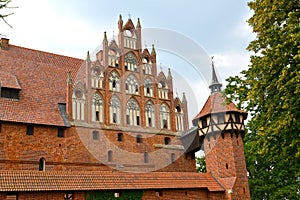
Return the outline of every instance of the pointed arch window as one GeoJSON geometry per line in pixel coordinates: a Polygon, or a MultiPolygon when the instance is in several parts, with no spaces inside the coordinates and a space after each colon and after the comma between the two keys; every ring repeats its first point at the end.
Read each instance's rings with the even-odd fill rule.
{"type": "Polygon", "coordinates": [[[120,102],[117,96],[113,95],[110,100],[110,111],[109,109],[110,115],[110,123],[113,124],[120,124],[120,119],[121,113],[120,102]]]}
{"type": "Polygon", "coordinates": [[[128,71],[138,71],[138,64],[136,58],[132,52],[130,52],[126,54],[125,57],[125,70],[128,71]]]}
{"type": "Polygon", "coordinates": [[[176,126],[176,130],[178,131],[182,131],[184,130],[183,123],[183,111],[180,105],[177,105],[175,108],[175,112],[176,126]]]}
{"type": "Polygon", "coordinates": [[[153,97],[153,88],[152,83],[150,79],[146,79],[144,82],[144,95],[149,97],[153,97]]]}
{"type": "Polygon", "coordinates": [[[132,30],[125,30],[124,33],[124,47],[132,49],[136,49],[136,45],[137,39],[135,32],[132,30]]]}
{"type": "Polygon", "coordinates": [[[74,120],[84,120],[85,116],[85,105],[86,99],[85,95],[83,91],[79,89],[75,89],[73,90],[72,99],[72,116],[74,120]]]}
{"type": "Polygon", "coordinates": [[[168,129],[170,129],[170,112],[169,108],[166,104],[162,104],[160,107],[160,120],[161,128],[168,129]]]}
{"type": "Polygon", "coordinates": [[[132,74],[128,76],[126,80],[125,85],[126,93],[129,94],[139,94],[139,87],[138,82],[134,75],[132,75],[132,74]]]}
{"type": "Polygon", "coordinates": [[[127,103],[126,108],[126,124],[128,125],[135,126],[139,126],[140,124],[140,109],[138,104],[134,99],[130,99],[127,103]]]}
{"type": "Polygon", "coordinates": [[[103,71],[102,73],[99,67],[95,67],[92,69],[91,76],[91,86],[92,88],[96,88],[100,89],[103,88],[103,83],[104,75],[103,71]]]}
{"type": "Polygon", "coordinates": [[[109,81],[109,88],[111,91],[115,91],[119,92],[120,90],[120,78],[116,72],[114,71],[110,74],[109,81]]]}
{"type": "Polygon", "coordinates": [[[99,93],[95,93],[92,100],[92,121],[98,121],[102,123],[104,122],[104,105],[103,100],[100,94],[99,93]]]}
{"type": "Polygon", "coordinates": [[[146,124],[147,127],[155,127],[155,113],[154,106],[151,101],[148,101],[146,104],[145,110],[146,124]]]}
{"type": "Polygon", "coordinates": [[[119,67],[119,53],[114,49],[110,49],[108,53],[108,60],[109,66],[115,67],[119,67]]]}
{"type": "Polygon", "coordinates": [[[143,70],[144,74],[146,74],[151,75],[152,73],[152,62],[150,61],[146,58],[144,58],[143,61],[143,70]]]}

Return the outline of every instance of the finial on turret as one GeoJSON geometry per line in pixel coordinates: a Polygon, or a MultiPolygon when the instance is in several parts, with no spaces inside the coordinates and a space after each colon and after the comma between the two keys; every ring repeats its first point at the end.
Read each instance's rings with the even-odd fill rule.
{"type": "Polygon", "coordinates": [[[87,51],[87,55],[86,60],[87,62],[91,62],[90,55],[89,51],[87,51]]]}
{"type": "Polygon", "coordinates": [[[152,55],[156,54],[155,48],[153,43],[152,45],[152,49],[151,53],[152,55]]]}
{"type": "Polygon", "coordinates": [[[137,24],[136,28],[141,28],[140,18],[137,19],[137,24]]]}
{"type": "Polygon", "coordinates": [[[104,39],[102,40],[107,41],[107,35],[105,30],[104,35],[104,39]]]}
{"type": "Polygon", "coordinates": [[[67,80],[67,84],[72,84],[73,83],[71,75],[71,72],[69,70],[67,80]]]}
{"type": "Polygon", "coordinates": [[[215,71],[213,58],[215,57],[213,55],[212,57],[212,81],[211,85],[209,87],[211,90],[211,94],[216,92],[220,92],[221,90],[222,84],[220,83],[219,82],[215,71]]]}
{"type": "Polygon", "coordinates": [[[171,79],[172,79],[172,75],[171,70],[172,69],[168,68],[168,77],[166,78],[171,79]]]}
{"type": "Polygon", "coordinates": [[[187,101],[186,97],[185,92],[183,92],[182,103],[187,103],[187,101]]]}
{"type": "Polygon", "coordinates": [[[122,16],[120,13],[119,18],[119,23],[123,23],[122,16]]]}

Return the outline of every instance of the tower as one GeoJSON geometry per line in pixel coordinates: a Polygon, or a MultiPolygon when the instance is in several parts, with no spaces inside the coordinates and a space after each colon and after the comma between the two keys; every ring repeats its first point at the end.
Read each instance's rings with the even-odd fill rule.
{"type": "Polygon", "coordinates": [[[244,121],[247,117],[247,113],[237,108],[234,103],[225,104],[225,99],[222,95],[221,90],[221,84],[218,80],[215,72],[214,65],[212,65],[212,82],[209,87],[211,90],[211,94],[200,112],[193,120],[194,126],[198,126],[198,134],[203,140],[203,144],[205,155],[207,172],[212,174],[226,190],[226,195],[228,199],[250,199],[250,195],[248,181],[243,142],[243,137],[245,133],[244,126],[244,121]]]}

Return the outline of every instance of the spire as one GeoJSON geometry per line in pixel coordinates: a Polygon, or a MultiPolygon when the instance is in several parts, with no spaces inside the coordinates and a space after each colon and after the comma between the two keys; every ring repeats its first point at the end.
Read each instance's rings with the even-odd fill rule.
{"type": "Polygon", "coordinates": [[[91,62],[90,55],[89,51],[87,51],[87,55],[86,60],[87,62],[91,62]]]}
{"type": "Polygon", "coordinates": [[[185,92],[183,92],[182,103],[187,103],[187,101],[186,97],[185,92]]]}
{"type": "Polygon", "coordinates": [[[171,69],[169,67],[168,70],[168,79],[172,79],[171,69]]]}
{"type": "Polygon", "coordinates": [[[155,49],[154,44],[152,44],[152,48],[151,55],[155,55],[156,53],[155,49]]]}
{"type": "Polygon", "coordinates": [[[122,15],[120,13],[119,17],[118,26],[119,30],[121,30],[123,25],[122,15]]]}
{"type": "Polygon", "coordinates": [[[137,20],[137,24],[136,28],[141,28],[140,19],[139,17],[137,20]]]}
{"type": "Polygon", "coordinates": [[[106,32],[104,32],[104,36],[103,41],[105,42],[109,41],[107,40],[107,36],[106,32]]]}
{"type": "Polygon", "coordinates": [[[71,84],[70,85],[73,83],[71,75],[71,72],[69,70],[67,80],[67,84],[71,84]]]}
{"type": "Polygon", "coordinates": [[[210,86],[209,87],[211,90],[211,94],[216,92],[220,92],[221,90],[222,85],[223,84],[219,83],[215,70],[214,66],[213,57],[212,58],[212,82],[210,86]]]}

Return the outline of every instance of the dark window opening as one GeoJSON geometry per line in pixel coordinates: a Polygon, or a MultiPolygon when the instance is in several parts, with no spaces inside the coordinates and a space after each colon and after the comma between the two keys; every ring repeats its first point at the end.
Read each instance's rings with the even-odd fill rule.
{"type": "Polygon", "coordinates": [[[115,63],[115,67],[119,67],[119,64],[117,63],[115,63]]]}
{"type": "Polygon", "coordinates": [[[162,197],[163,195],[163,194],[162,190],[156,190],[155,192],[157,197],[162,197]]]}
{"type": "Polygon", "coordinates": [[[45,171],[45,159],[43,158],[42,157],[39,161],[39,171],[45,171]]]}
{"type": "Polygon", "coordinates": [[[175,163],[175,153],[172,153],[171,156],[171,163],[175,163]]]}
{"type": "Polygon", "coordinates": [[[137,135],[136,138],[136,143],[142,143],[142,136],[141,135],[137,135]]]}
{"type": "Polygon", "coordinates": [[[113,123],[117,123],[117,113],[113,113],[113,123]]]}
{"type": "Polygon", "coordinates": [[[136,117],[137,123],[137,125],[140,125],[140,117],[138,116],[136,117]]]}
{"type": "Polygon", "coordinates": [[[148,123],[151,128],[152,126],[152,120],[149,116],[148,118],[148,123]]]}
{"type": "Polygon", "coordinates": [[[125,88],[128,92],[129,88],[128,83],[125,84],[125,88]]]}
{"type": "Polygon", "coordinates": [[[20,91],[19,89],[5,88],[1,88],[1,98],[17,99],[19,99],[19,95],[20,91]]]}
{"type": "Polygon", "coordinates": [[[98,131],[94,131],[92,132],[93,136],[93,140],[98,140],[99,138],[99,132],[98,131]]]}
{"type": "Polygon", "coordinates": [[[236,113],[235,116],[236,123],[241,123],[240,116],[240,115],[236,113]]]}
{"type": "Polygon", "coordinates": [[[202,128],[207,127],[207,122],[206,118],[205,118],[201,120],[202,124],[202,128]]]}
{"type": "Polygon", "coordinates": [[[100,117],[99,119],[100,116],[98,115],[100,114],[99,111],[96,111],[95,113],[96,117],[96,121],[99,121],[100,117]]]}
{"type": "Polygon", "coordinates": [[[130,122],[130,118],[129,115],[126,115],[126,122],[129,126],[130,122]]]}
{"type": "Polygon", "coordinates": [[[138,85],[135,85],[135,92],[138,92],[138,85]]]}
{"type": "Polygon", "coordinates": [[[67,192],[65,193],[64,194],[64,200],[73,200],[73,193],[67,192]]]}
{"type": "Polygon", "coordinates": [[[178,106],[176,106],[175,110],[176,108],[176,112],[180,113],[181,112],[181,108],[178,104],[178,106]]]}
{"type": "Polygon", "coordinates": [[[225,166],[228,171],[228,163],[226,163],[225,166]]]}
{"type": "Polygon", "coordinates": [[[28,127],[27,125],[26,131],[26,135],[33,135],[34,131],[34,127],[30,125],[28,127]]]}
{"type": "Polygon", "coordinates": [[[163,121],[163,128],[168,128],[168,122],[165,118],[163,121]]]}
{"type": "Polygon", "coordinates": [[[113,153],[110,149],[108,152],[108,162],[111,162],[112,160],[113,153]]]}
{"type": "Polygon", "coordinates": [[[167,145],[170,143],[171,139],[169,137],[165,137],[164,140],[164,144],[167,145]]]}
{"type": "Polygon", "coordinates": [[[149,162],[148,153],[149,152],[145,152],[144,155],[144,163],[148,163],[149,162]]]}
{"type": "Polygon", "coordinates": [[[149,94],[150,94],[150,88],[148,86],[146,89],[146,93],[149,94]]]}
{"type": "Polygon", "coordinates": [[[64,136],[64,129],[60,127],[57,129],[57,137],[63,138],[64,136]]]}
{"type": "Polygon", "coordinates": [[[114,79],[112,82],[112,88],[116,88],[116,81],[114,79]]]}
{"type": "Polygon", "coordinates": [[[218,124],[224,124],[225,120],[225,118],[224,114],[220,114],[217,116],[218,124]]]}
{"type": "Polygon", "coordinates": [[[117,136],[117,140],[118,142],[122,142],[123,140],[123,133],[118,133],[117,136]]]}
{"type": "Polygon", "coordinates": [[[129,66],[125,65],[125,70],[128,71],[128,67],[129,66]]]}

